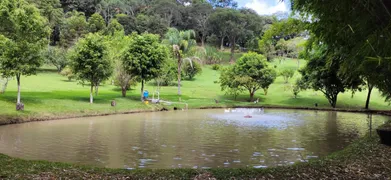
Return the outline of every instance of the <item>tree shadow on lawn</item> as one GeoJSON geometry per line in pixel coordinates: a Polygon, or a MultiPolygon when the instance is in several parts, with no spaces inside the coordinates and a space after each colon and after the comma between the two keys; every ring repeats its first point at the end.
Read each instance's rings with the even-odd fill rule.
{"type": "MultiPolygon", "coordinates": [[[[21,101],[25,104],[43,104],[45,99],[46,100],[70,100],[80,102],[84,102],[89,103],[89,94],[88,92],[84,93],[81,93],[77,91],[73,92],[71,91],[67,92],[61,91],[54,91],[52,92],[22,92],[21,97],[21,101]]],[[[94,103],[99,104],[110,104],[112,100],[119,99],[123,98],[120,93],[116,94],[112,93],[101,93],[97,96],[94,96],[94,103]]],[[[10,103],[16,103],[17,95],[16,97],[17,93],[16,91],[9,91],[4,94],[0,96],[0,100],[3,100],[10,103]]],[[[131,99],[133,98],[125,97],[125,99],[131,99]]]]}

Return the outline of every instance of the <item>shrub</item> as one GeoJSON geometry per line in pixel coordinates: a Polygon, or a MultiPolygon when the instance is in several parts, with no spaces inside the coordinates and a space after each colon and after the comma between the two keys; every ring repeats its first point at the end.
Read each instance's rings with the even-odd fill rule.
{"type": "Polygon", "coordinates": [[[195,61],[186,61],[184,64],[183,72],[185,77],[189,80],[191,80],[197,75],[202,73],[202,68],[200,64],[195,61]]]}
{"type": "Polygon", "coordinates": [[[65,67],[61,72],[60,74],[63,76],[67,77],[69,81],[72,81],[73,78],[74,80],[75,76],[75,75],[69,67],[65,67]]]}
{"type": "Polygon", "coordinates": [[[220,65],[219,64],[216,64],[212,65],[212,70],[216,70],[216,71],[220,69],[220,65]]]}
{"type": "Polygon", "coordinates": [[[283,76],[285,83],[288,83],[289,79],[292,78],[295,72],[294,70],[290,69],[286,69],[284,70],[279,74],[282,76],[283,76]]]}

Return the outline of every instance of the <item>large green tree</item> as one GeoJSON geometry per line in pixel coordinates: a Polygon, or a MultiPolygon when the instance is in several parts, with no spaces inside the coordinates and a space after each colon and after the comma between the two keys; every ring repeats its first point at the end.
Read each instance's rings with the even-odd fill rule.
{"type": "Polygon", "coordinates": [[[326,2],[322,0],[292,0],[293,8],[313,19],[309,29],[313,35],[317,37],[326,44],[344,53],[348,57],[342,61],[341,72],[348,75],[353,72],[352,69],[358,69],[363,66],[368,62],[372,64],[372,62],[377,61],[376,66],[372,66],[377,80],[374,85],[378,87],[386,97],[391,97],[391,83],[388,77],[391,70],[391,51],[387,48],[391,46],[391,1],[385,0],[346,0],[342,1],[336,0],[330,0],[326,2]]]}
{"type": "Polygon", "coordinates": [[[90,92],[90,103],[93,104],[93,92],[95,86],[97,94],[98,88],[101,82],[105,81],[112,75],[113,71],[113,64],[111,60],[108,55],[108,48],[105,42],[104,37],[98,34],[93,34],[89,33],[85,38],[79,40],[75,46],[74,50],[71,53],[71,66],[72,70],[76,75],[79,81],[83,84],[85,84],[85,82],[89,82],[91,87],[90,92]]]}
{"type": "Polygon", "coordinates": [[[100,14],[96,13],[94,13],[88,20],[88,28],[89,32],[94,33],[99,32],[103,32],[106,28],[106,24],[103,18],[100,14]]]}
{"type": "Polygon", "coordinates": [[[6,77],[16,76],[18,88],[17,104],[21,104],[20,85],[22,75],[32,75],[36,73],[38,68],[42,65],[43,59],[40,52],[43,50],[48,41],[47,37],[49,36],[50,32],[47,19],[42,16],[39,11],[34,5],[30,4],[23,0],[2,0],[0,3],[0,47],[0,74],[6,77]]]}
{"type": "Polygon", "coordinates": [[[65,16],[65,20],[62,25],[60,35],[61,40],[60,41],[60,45],[65,48],[69,48],[75,44],[78,40],[78,39],[83,37],[84,35],[88,33],[88,24],[85,17],[84,13],[75,11],[71,11],[73,12],[68,12],[65,16]]]}
{"type": "Polygon", "coordinates": [[[272,83],[273,83],[277,76],[277,74],[274,69],[269,68],[269,65],[265,57],[256,53],[251,52],[245,54],[233,65],[227,70],[223,71],[223,72],[220,78],[220,83],[222,90],[231,89],[243,90],[244,89],[249,91],[250,97],[250,101],[253,101],[255,93],[260,89],[265,89],[265,95],[267,94],[267,90],[272,83]]]}
{"type": "Polygon", "coordinates": [[[167,49],[164,45],[160,44],[159,36],[151,34],[145,33],[140,35],[136,34],[132,34],[132,39],[129,45],[123,53],[122,56],[122,64],[124,68],[127,73],[134,76],[138,76],[141,82],[141,99],[143,102],[143,94],[145,81],[148,81],[157,78],[160,74],[160,72],[165,63],[164,63],[168,56],[167,49]]]}
{"type": "Polygon", "coordinates": [[[335,108],[337,104],[337,101],[339,93],[343,93],[349,86],[344,79],[345,78],[338,73],[340,68],[341,62],[341,55],[335,54],[330,50],[328,50],[328,46],[324,45],[318,45],[314,47],[313,52],[310,56],[308,63],[304,69],[300,70],[302,77],[302,81],[307,84],[309,88],[311,88],[317,91],[321,91],[325,96],[329,102],[332,107],[335,108]]]}

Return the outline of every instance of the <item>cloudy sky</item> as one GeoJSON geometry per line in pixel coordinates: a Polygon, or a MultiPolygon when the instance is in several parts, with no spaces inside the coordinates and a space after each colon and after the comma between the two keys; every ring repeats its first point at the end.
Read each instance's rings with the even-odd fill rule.
{"type": "Polygon", "coordinates": [[[245,7],[253,9],[261,15],[267,15],[272,14],[276,12],[282,11],[285,12],[289,11],[290,7],[289,5],[289,1],[284,2],[280,2],[280,0],[237,0],[239,7],[245,7]]]}

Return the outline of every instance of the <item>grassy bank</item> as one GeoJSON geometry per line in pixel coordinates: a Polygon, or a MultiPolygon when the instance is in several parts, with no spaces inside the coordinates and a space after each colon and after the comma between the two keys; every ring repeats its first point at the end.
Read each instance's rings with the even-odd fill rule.
{"type": "MultiPolygon", "coordinates": [[[[121,92],[118,87],[108,84],[102,85],[99,90],[99,95],[95,97],[94,104],[89,104],[89,87],[80,85],[75,81],[69,81],[57,73],[53,67],[47,67],[39,72],[37,76],[22,77],[21,81],[22,101],[25,105],[25,111],[21,112],[15,111],[15,106],[17,90],[15,80],[11,81],[6,93],[0,95],[0,124],[37,120],[41,120],[57,118],[74,117],[130,112],[158,110],[163,107],[160,105],[144,104],[139,101],[140,93],[139,86],[128,92],[128,97],[121,97],[121,92]],[[111,100],[117,101],[117,107],[110,107],[111,100]]],[[[164,100],[173,102],[172,106],[167,106],[170,110],[175,106],[184,107],[184,104],[176,104],[175,102],[187,103],[189,108],[212,107],[254,106],[254,103],[248,102],[249,96],[247,92],[243,92],[236,100],[231,96],[226,95],[222,92],[218,83],[219,75],[219,71],[214,71],[208,66],[204,66],[202,74],[192,81],[183,81],[182,88],[183,95],[180,98],[177,94],[177,88],[175,84],[174,85],[160,88],[160,98],[164,100]],[[219,102],[218,104],[214,103],[216,98],[219,102]]],[[[322,93],[309,90],[300,93],[297,99],[293,97],[290,83],[294,82],[299,77],[299,73],[296,72],[295,77],[290,80],[289,84],[285,84],[282,77],[278,77],[274,84],[271,85],[267,97],[261,90],[256,92],[256,98],[259,98],[260,102],[257,106],[307,107],[314,107],[315,103],[319,104],[319,108],[328,108],[330,107],[326,99],[322,93]]],[[[351,92],[347,92],[339,95],[338,104],[338,108],[349,109],[362,109],[365,103],[367,91],[358,92],[352,97],[351,92]]],[[[390,108],[377,90],[374,90],[371,101],[371,108],[378,110],[387,110],[390,108]]],[[[271,63],[278,71],[287,68],[296,69],[305,65],[305,61],[300,61],[300,65],[296,60],[287,60],[280,63],[278,61],[271,63]]],[[[151,95],[158,88],[151,82],[146,84],[146,89],[150,91],[151,95]]]]}
{"type": "Polygon", "coordinates": [[[4,155],[0,155],[0,179],[99,179],[207,179],[211,178],[222,179],[299,179],[387,179],[391,178],[391,148],[378,144],[378,136],[370,137],[369,136],[356,141],[345,149],[324,158],[313,160],[307,163],[300,163],[290,166],[261,169],[246,168],[242,169],[210,169],[206,170],[186,169],[146,170],[107,169],[73,165],[61,163],[56,163],[41,161],[28,161],[9,157],[4,155]]]}

